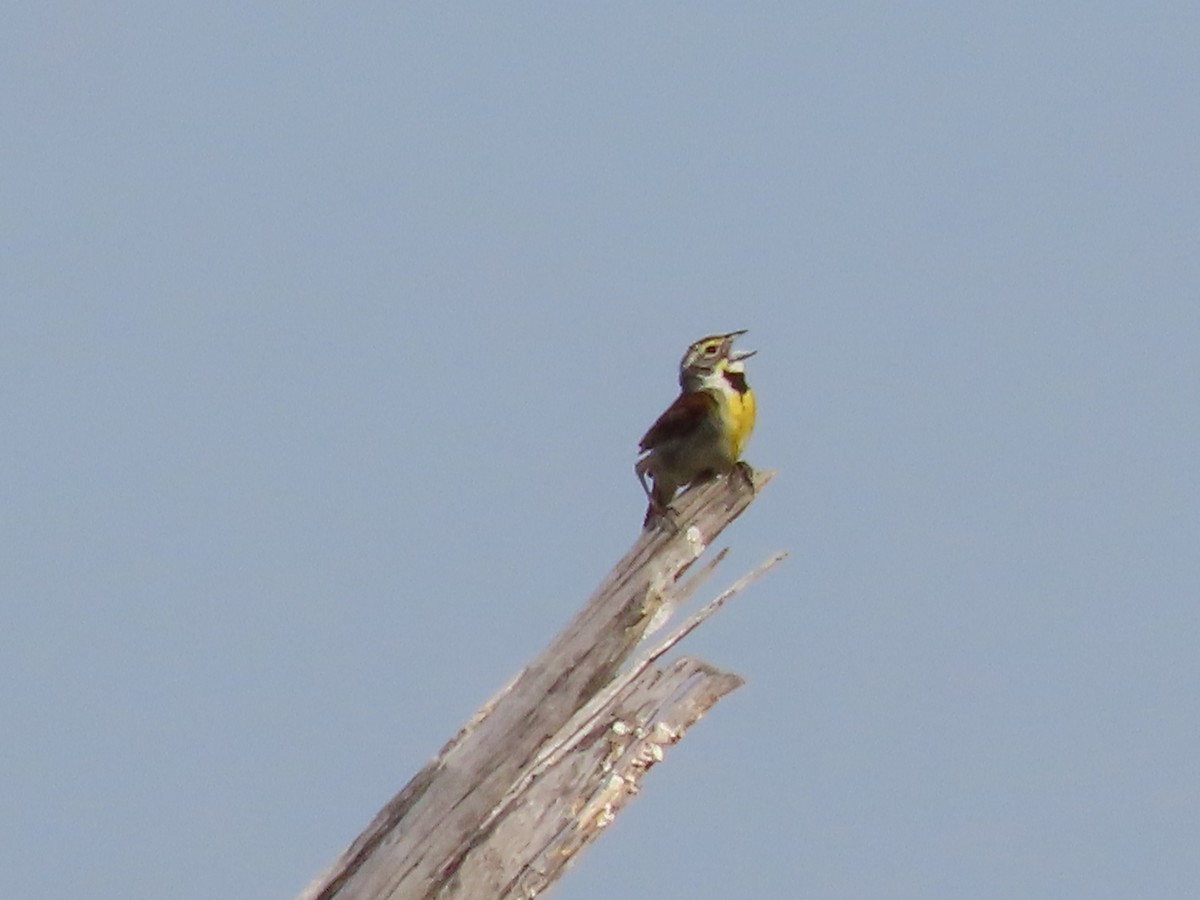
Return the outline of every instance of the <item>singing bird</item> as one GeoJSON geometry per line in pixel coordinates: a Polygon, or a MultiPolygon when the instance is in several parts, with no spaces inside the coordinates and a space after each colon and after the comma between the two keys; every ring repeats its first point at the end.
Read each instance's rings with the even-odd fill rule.
{"type": "Polygon", "coordinates": [[[656,518],[667,516],[669,505],[679,488],[731,471],[738,466],[741,454],[755,423],[755,399],[746,379],[744,362],[757,351],[733,351],[733,342],[747,331],[742,330],[703,338],[689,346],[679,365],[680,395],[658,418],[642,438],[635,471],[650,501],[643,524],[647,528],[656,518]]]}

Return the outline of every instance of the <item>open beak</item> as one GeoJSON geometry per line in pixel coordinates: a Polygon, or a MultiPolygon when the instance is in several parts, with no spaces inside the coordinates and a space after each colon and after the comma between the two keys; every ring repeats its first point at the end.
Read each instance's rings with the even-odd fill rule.
{"type": "MultiPolygon", "coordinates": [[[[739,362],[749,358],[756,354],[757,350],[743,350],[735,351],[731,350],[728,357],[731,362],[739,362]]],[[[725,340],[731,344],[738,337],[747,333],[747,330],[741,330],[725,334],[725,340]]]]}

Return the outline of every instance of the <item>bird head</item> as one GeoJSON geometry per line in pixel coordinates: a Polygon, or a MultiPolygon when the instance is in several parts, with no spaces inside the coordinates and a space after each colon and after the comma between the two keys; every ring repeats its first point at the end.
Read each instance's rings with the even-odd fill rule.
{"type": "Polygon", "coordinates": [[[722,371],[744,372],[744,360],[754,355],[756,351],[734,351],[733,346],[735,339],[746,333],[746,329],[733,332],[708,336],[696,341],[689,346],[680,363],[679,370],[680,385],[685,390],[695,390],[715,374],[722,371]]]}

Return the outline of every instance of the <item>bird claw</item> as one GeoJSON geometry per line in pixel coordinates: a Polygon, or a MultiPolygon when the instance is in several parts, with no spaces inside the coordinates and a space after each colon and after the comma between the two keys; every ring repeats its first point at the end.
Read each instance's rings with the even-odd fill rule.
{"type": "Polygon", "coordinates": [[[747,487],[749,487],[752,493],[757,494],[757,489],[754,480],[754,470],[748,463],[743,460],[738,460],[735,464],[735,469],[741,476],[747,487]]]}
{"type": "Polygon", "coordinates": [[[682,529],[673,509],[669,506],[660,506],[652,500],[646,512],[643,524],[643,530],[649,529],[653,525],[663,521],[676,534],[682,529]]]}

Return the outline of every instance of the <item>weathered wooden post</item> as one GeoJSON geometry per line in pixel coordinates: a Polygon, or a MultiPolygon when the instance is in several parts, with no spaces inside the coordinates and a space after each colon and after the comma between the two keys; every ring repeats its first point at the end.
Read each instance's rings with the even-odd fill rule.
{"type": "Polygon", "coordinates": [[[540,655],[488,701],[297,900],[378,900],[531,898],[553,884],[578,852],[597,837],[640,786],[642,777],[718,699],[742,684],[741,678],[685,656],[662,668],[653,664],[671,647],[755,577],[785,557],[777,553],[657,644],[646,641],[725,556],[723,551],[691,578],[679,580],[719,533],[748,506],[773,473],[765,472],[743,477],[720,478],[687,491],[675,503],[678,531],[659,527],[643,533],[572,620],[540,655]]]}

